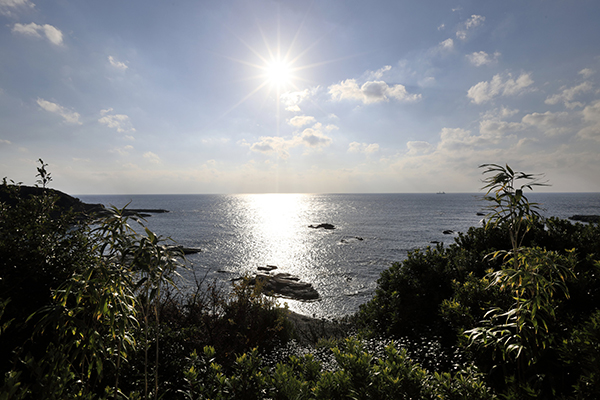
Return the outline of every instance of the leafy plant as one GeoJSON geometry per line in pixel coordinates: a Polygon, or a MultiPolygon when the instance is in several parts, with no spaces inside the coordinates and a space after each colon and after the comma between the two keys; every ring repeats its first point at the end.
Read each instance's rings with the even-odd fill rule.
{"type": "Polygon", "coordinates": [[[523,173],[519,171],[515,172],[507,165],[503,167],[497,164],[482,164],[479,168],[486,168],[483,174],[495,174],[484,179],[483,190],[487,189],[484,199],[491,204],[487,207],[490,211],[485,227],[489,229],[501,226],[507,226],[512,247],[512,253],[516,256],[527,232],[538,222],[541,217],[538,211],[539,204],[529,202],[524,193],[524,189],[533,190],[533,186],[549,186],[540,180],[540,175],[523,173]],[[520,181],[526,182],[519,186],[520,181]]]}

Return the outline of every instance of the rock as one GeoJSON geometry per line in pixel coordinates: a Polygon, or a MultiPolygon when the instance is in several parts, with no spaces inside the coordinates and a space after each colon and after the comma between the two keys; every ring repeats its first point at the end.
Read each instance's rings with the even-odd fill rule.
{"type": "Polygon", "coordinates": [[[443,234],[450,235],[448,234],[452,234],[455,232],[452,230],[445,230],[444,229],[443,234]]]}
{"type": "Polygon", "coordinates": [[[485,216],[486,214],[482,212],[477,212],[476,215],[479,216],[485,216]]]}
{"type": "Polygon", "coordinates": [[[197,248],[185,247],[181,245],[173,245],[171,246],[166,246],[167,250],[175,251],[179,251],[186,255],[191,254],[193,254],[201,252],[201,248],[197,248]]]}
{"type": "Polygon", "coordinates": [[[361,241],[365,240],[361,237],[355,236],[357,237],[345,238],[341,239],[340,242],[342,243],[346,243],[356,241],[361,241]]]}
{"type": "Polygon", "coordinates": [[[132,213],[140,213],[140,212],[153,214],[156,213],[167,213],[171,211],[164,209],[126,209],[126,211],[128,211],[132,213]]]}
{"type": "Polygon", "coordinates": [[[309,228],[319,229],[320,228],[331,230],[331,229],[335,229],[334,225],[327,223],[321,223],[321,224],[314,226],[316,225],[309,225],[309,228]]]}
{"type": "Polygon", "coordinates": [[[439,244],[440,242],[436,240],[434,240],[429,243],[433,244],[439,244]]]}
{"type": "Polygon", "coordinates": [[[260,271],[265,271],[269,272],[278,268],[277,266],[271,265],[267,265],[265,266],[259,266],[257,269],[260,271]]]}
{"type": "Polygon", "coordinates": [[[584,222],[591,223],[599,223],[600,221],[600,215],[575,215],[568,218],[571,220],[584,222]]]}
{"type": "Polygon", "coordinates": [[[96,215],[94,214],[105,212],[105,207],[101,204],[89,204],[85,203],[80,200],[65,193],[54,189],[22,185],[0,185],[0,201],[12,206],[16,205],[20,198],[13,196],[12,190],[15,190],[15,194],[21,198],[26,199],[33,197],[45,195],[55,196],[57,198],[56,205],[59,213],[71,210],[82,215],[96,215]]]}
{"type": "Polygon", "coordinates": [[[294,276],[286,273],[280,273],[273,276],[269,275],[259,274],[254,278],[250,280],[250,284],[261,284],[264,292],[268,294],[271,293],[295,300],[315,300],[319,298],[318,292],[314,289],[310,283],[300,281],[300,278],[294,276]]]}

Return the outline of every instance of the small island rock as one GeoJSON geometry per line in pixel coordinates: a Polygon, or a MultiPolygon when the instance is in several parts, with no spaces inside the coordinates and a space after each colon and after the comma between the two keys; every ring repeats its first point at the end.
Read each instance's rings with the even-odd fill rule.
{"type": "Polygon", "coordinates": [[[309,228],[319,229],[320,228],[331,230],[331,229],[335,229],[335,227],[333,224],[327,223],[322,223],[318,225],[309,225],[309,228]]]}
{"type": "Polygon", "coordinates": [[[250,280],[250,284],[261,284],[265,293],[272,293],[284,297],[296,300],[315,300],[319,298],[319,294],[310,283],[302,282],[298,277],[285,273],[280,273],[273,276],[261,274],[250,280]]]}

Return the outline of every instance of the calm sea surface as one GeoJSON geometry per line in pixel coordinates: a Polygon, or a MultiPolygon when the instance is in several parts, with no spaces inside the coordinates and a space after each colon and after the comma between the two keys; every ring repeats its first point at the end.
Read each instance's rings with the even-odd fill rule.
{"type": "MultiPolygon", "coordinates": [[[[259,266],[277,265],[278,271],[293,274],[312,284],[321,296],[320,300],[309,302],[285,300],[291,309],[299,313],[321,317],[341,316],[355,312],[360,305],[372,297],[380,273],[394,262],[403,260],[409,251],[427,246],[434,242],[452,243],[456,234],[443,234],[445,230],[465,232],[472,226],[480,226],[482,217],[478,213],[484,212],[485,202],[481,200],[482,194],[260,194],[238,195],[160,195],[78,196],[82,201],[122,207],[129,203],[129,208],[163,208],[171,212],[147,217],[147,226],[159,235],[171,238],[179,244],[190,247],[200,247],[202,252],[187,257],[200,276],[208,272],[207,279],[227,282],[242,275],[256,273],[259,266]],[[310,229],[309,224],[330,223],[336,225],[334,230],[310,229]]],[[[542,215],[564,218],[577,214],[600,214],[600,193],[531,193],[528,199],[542,204],[542,215]]]]}

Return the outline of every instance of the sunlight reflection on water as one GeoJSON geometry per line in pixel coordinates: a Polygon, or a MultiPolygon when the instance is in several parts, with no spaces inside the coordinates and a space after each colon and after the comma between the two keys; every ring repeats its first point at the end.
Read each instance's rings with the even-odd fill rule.
{"type": "MultiPolygon", "coordinates": [[[[83,200],[91,203],[100,202],[121,207],[131,201],[130,208],[165,208],[170,213],[156,214],[146,220],[148,227],[159,235],[171,237],[178,243],[188,247],[200,247],[203,252],[190,255],[189,259],[200,276],[207,274],[208,281],[217,280],[229,288],[231,280],[244,275],[255,275],[259,266],[277,265],[277,272],[290,273],[313,285],[321,297],[317,302],[303,302],[281,299],[280,303],[287,302],[292,310],[304,314],[328,317],[351,314],[372,297],[380,273],[394,262],[403,260],[408,252],[437,242],[452,243],[455,236],[441,233],[446,229],[465,232],[471,226],[479,226],[483,204],[479,194],[257,194],[253,195],[155,195],[85,196],[83,200]],[[330,223],[336,226],[335,230],[311,229],[308,224],[330,223]]],[[[549,214],[564,218],[574,214],[598,214],[600,209],[600,194],[534,194],[530,199],[543,203],[549,214]]]]}

